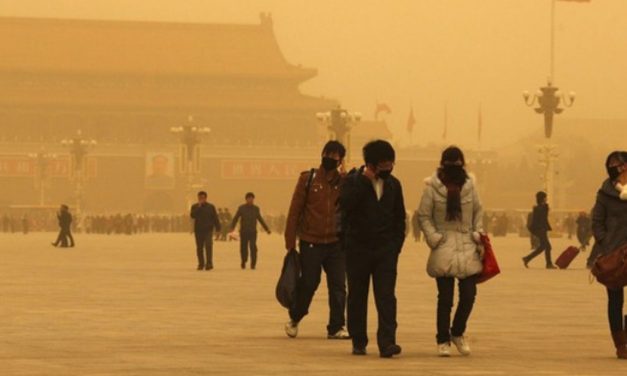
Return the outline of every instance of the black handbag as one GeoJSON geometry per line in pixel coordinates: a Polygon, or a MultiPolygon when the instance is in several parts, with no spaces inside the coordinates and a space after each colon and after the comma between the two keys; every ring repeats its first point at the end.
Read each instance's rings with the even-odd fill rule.
{"type": "Polygon", "coordinates": [[[296,286],[301,274],[300,256],[296,250],[292,249],[285,256],[281,273],[277,284],[275,293],[278,301],[282,306],[289,309],[293,303],[295,298],[296,286]]]}

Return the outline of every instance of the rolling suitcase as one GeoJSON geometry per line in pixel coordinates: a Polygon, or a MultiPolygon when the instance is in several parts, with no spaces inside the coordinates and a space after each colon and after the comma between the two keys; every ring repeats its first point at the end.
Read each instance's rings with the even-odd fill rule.
{"type": "Polygon", "coordinates": [[[555,263],[561,269],[567,269],[568,267],[580,252],[579,248],[572,246],[570,246],[559,256],[555,263]]]}

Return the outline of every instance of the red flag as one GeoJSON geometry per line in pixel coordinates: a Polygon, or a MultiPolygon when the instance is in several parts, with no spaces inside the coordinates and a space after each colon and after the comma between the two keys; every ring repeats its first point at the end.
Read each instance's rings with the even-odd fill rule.
{"type": "Polygon", "coordinates": [[[391,112],[391,108],[385,103],[378,103],[377,101],[374,114],[374,119],[377,120],[378,118],[379,113],[383,112],[387,114],[390,114],[391,112]]]}
{"type": "Polygon", "coordinates": [[[413,132],[414,126],[416,123],[415,117],[414,116],[413,107],[414,106],[410,107],[410,111],[409,116],[407,122],[407,131],[411,133],[413,132]]]}

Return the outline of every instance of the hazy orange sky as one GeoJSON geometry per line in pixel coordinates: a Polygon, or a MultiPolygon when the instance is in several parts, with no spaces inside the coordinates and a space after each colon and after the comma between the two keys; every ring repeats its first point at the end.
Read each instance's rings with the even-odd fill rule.
{"type": "MultiPolygon", "coordinates": [[[[276,36],[288,62],[319,68],[319,76],[301,87],[305,93],[337,98],[349,109],[363,112],[366,118],[372,118],[376,100],[388,103],[394,112],[387,118],[397,138],[407,140],[404,128],[412,104],[417,122],[413,143],[441,142],[445,102],[449,110],[449,142],[475,145],[478,105],[482,102],[486,145],[497,145],[541,129],[542,120],[522,103],[521,92],[526,89],[532,91],[546,82],[549,68],[549,20],[550,0],[316,0],[247,0],[0,0],[0,16],[56,17],[239,23],[259,23],[259,13],[264,11],[273,13],[276,36]]],[[[557,21],[556,85],[577,92],[577,102],[561,117],[598,118],[627,118],[627,70],[627,0],[591,0],[591,3],[557,2],[557,21]]],[[[557,121],[556,132],[567,132],[557,121]]]]}

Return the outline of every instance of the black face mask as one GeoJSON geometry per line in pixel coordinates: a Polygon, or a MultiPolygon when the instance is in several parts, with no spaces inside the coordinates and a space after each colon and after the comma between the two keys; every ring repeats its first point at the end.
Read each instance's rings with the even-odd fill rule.
{"type": "Polygon", "coordinates": [[[611,181],[613,181],[617,180],[621,173],[619,169],[621,167],[619,166],[615,166],[611,167],[608,167],[608,173],[611,181]]]}
{"type": "Polygon", "coordinates": [[[322,167],[327,171],[332,171],[337,169],[338,165],[338,161],[335,159],[328,157],[322,157],[322,167]]]}
{"type": "Polygon", "coordinates": [[[463,166],[459,165],[444,165],[441,169],[446,184],[451,183],[461,186],[464,184],[467,178],[467,174],[463,166]]]}
{"type": "Polygon", "coordinates": [[[377,173],[377,177],[381,179],[385,180],[391,176],[392,170],[381,170],[377,173]]]}

